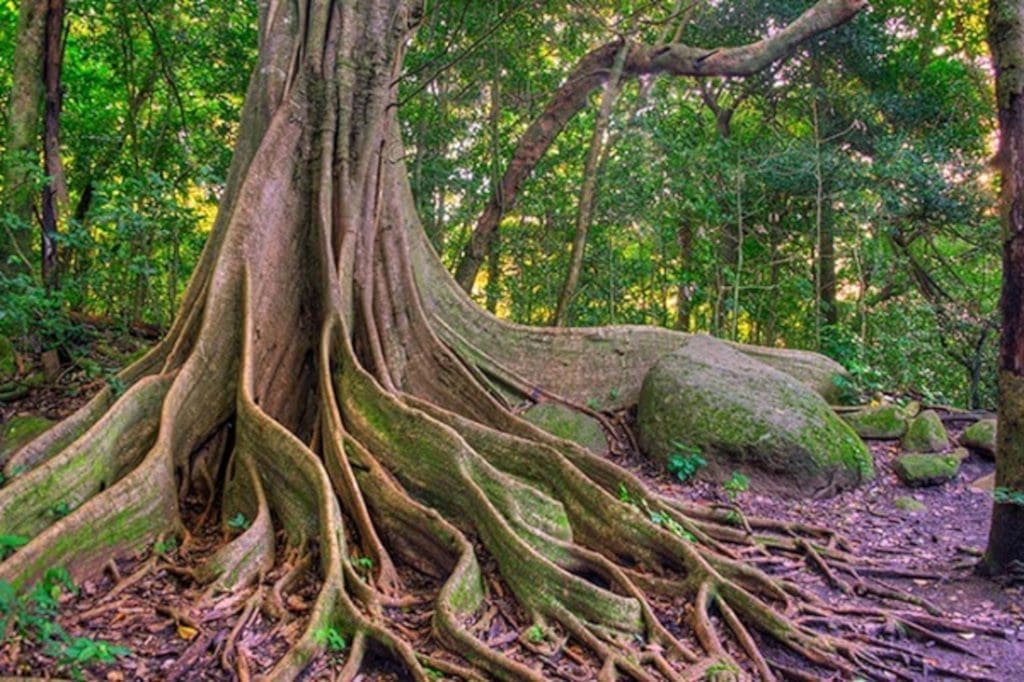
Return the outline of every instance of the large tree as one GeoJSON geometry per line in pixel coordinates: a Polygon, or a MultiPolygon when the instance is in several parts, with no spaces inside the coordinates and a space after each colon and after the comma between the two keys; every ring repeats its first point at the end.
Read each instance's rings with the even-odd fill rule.
{"type": "MultiPolygon", "coordinates": [[[[321,588],[303,635],[269,673],[271,680],[297,676],[320,646],[314,633],[329,624],[353,637],[344,674],[355,675],[370,642],[382,645],[417,679],[427,679],[426,662],[386,607],[403,604],[405,587],[396,566],[403,564],[441,580],[432,618],[435,637],[481,674],[537,680],[541,673],[488,647],[472,627],[485,596],[481,560],[489,557],[525,612],[590,650],[602,677],[696,677],[740,665],[769,680],[788,664],[765,655],[752,629],[817,665],[852,675],[859,669],[880,671],[906,654],[810,627],[823,622],[841,630],[870,621],[925,629],[936,619],[866,607],[846,615],[796,585],[763,572],[741,556],[747,549],[807,554],[819,566],[850,566],[854,560],[826,529],[751,519],[747,531],[731,526],[729,515],[660,496],[607,459],[537,429],[515,415],[512,404],[548,399],[579,407],[594,395],[609,396],[609,408],[634,404],[645,370],[684,338],[679,333],[647,327],[540,330],[506,324],[478,309],[448,275],[431,249],[413,208],[394,105],[403,46],[421,16],[416,0],[261,2],[259,59],[249,87],[233,164],[213,232],[167,338],[82,409],[1,463],[11,480],[0,492],[0,531],[32,540],[0,565],[0,578],[23,588],[49,567],[67,563],[76,577],[93,574],[113,556],[185,531],[178,503],[191,491],[217,505],[224,520],[242,512],[252,525],[212,554],[195,575],[221,592],[240,590],[282,559],[274,546],[276,528],[284,529],[291,549],[311,557],[321,588]],[[690,600],[687,635],[674,634],[654,609],[654,595],[690,600]],[[372,575],[364,583],[356,569],[358,557],[372,559],[372,575]],[[52,510],[59,504],[74,511],[55,522],[52,510]]],[[[764,64],[767,56],[854,16],[863,0],[822,0],[790,27],[753,46],[712,51],[679,45],[635,46],[633,57],[664,65],[764,64]]],[[[781,365],[807,360],[799,353],[763,350],[760,354],[781,365]]],[[[244,653],[228,641],[224,657],[246,670],[244,653]]]]}
{"type": "Polygon", "coordinates": [[[991,0],[989,7],[988,34],[996,76],[996,91],[1000,138],[996,164],[1001,173],[1001,215],[1003,226],[1003,280],[1000,304],[1002,320],[998,370],[998,392],[999,420],[997,442],[996,492],[989,541],[982,566],[988,572],[998,574],[1014,572],[1024,575],[1024,3],[1020,0],[991,0]]]}

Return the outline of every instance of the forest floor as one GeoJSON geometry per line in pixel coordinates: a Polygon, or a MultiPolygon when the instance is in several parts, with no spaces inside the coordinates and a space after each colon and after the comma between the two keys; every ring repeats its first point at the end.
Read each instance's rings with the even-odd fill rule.
{"type": "MultiPolygon", "coordinates": [[[[0,633],[0,676],[59,676],[117,681],[159,679],[216,680],[233,678],[238,656],[253,675],[268,670],[303,629],[319,585],[304,567],[317,558],[289,556],[281,538],[278,565],[247,591],[231,596],[208,595],[189,573],[233,531],[220,525],[218,509],[206,509],[201,499],[189,498],[182,511],[192,536],[182,540],[168,539],[137,556],[113,561],[103,575],[80,584],[77,595],[63,594],[54,620],[72,637],[98,638],[131,652],[106,664],[97,650],[81,665],[12,632],[0,633]]],[[[925,662],[961,672],[971,678],[1004,681],[1024,680],[1024,583],[995,582],[977,576],[973,568],[986,541],[992,495],[971,485],[994,469],[994,463],[972,452],[955,479],[937,487],[907,489],[889,466],[899,450],[895,441],[870,441],[878,476],[869,485],[822,500],[789,500],[745,490],[728,500],[722,486],[703,481],[680,483],[633,452],[611,456],[664,494],[709,504],[736,505],[745,515],[825,525],[841,532],[857,554],[920,573],[914,578],[887,578],[887,584],[925,601],[947,618],[991,629],[993,636],[965,632],[946,636],[946,643],[908,633],[907,646],[924,655],[925,662]]],[[[490,597],[485,612],[473,627],[478,637],[510,656],[538,668],[546,677],[576,680],[596,678],[596,660],[574,644],[551,647],[558,633],[541,633],[531,626],[481,549],[490,597]]],[[[404,583],[422,602],[387,614],[389,620],[416,644],[419,651],[437,652],[430,669],[442,680],[442,668],[465,663],[439,649],[430,638],[430,605],[440,586],[436,580],[405,570],[404,583]]],[[[59,385],[35,389],[15,403],[0,404],[0,426],[15,414],[40,414],[56,420],[71,413],[104,383],[72,371],[59,385]]],[[[854,605],[867,602],[828,586],[824,576],[800,560],[771,568],[832,602],[854,605]]],[[[306,679],[331,679],[345,662],[342,647],[336,653],[319,656],[308,669],[306,679]]],[[[367,680],[401,680],[406,675],[378,651],[374,671],[360,677],[367,680]]],[[[946,414],[953,438],[963,426],[946,414]]],[[[664,612],[667,618],[681,623],[686,613],[664,612]]],[[[911,679],[940,679],[926,670],[911,679]]]]}

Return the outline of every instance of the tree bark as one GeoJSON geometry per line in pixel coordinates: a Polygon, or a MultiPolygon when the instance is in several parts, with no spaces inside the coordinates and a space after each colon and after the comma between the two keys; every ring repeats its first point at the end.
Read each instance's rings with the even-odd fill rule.
{"type": "Polygon", "coordinates": [[[996,91],[1000,141],[996,161],[1002,177],[1000,202],[1003,244],[1003,280],[1000,304],[1002,320],[998,365],[998,421],[995,486],[997,492],[987,548],[981,566],[989,574],[1024,573],[1024,505],[1018,497],[1024,492],[1024,3],[1019,0],[989,0],[988,34],[996,75],[996,91]]]}
{"type": "Polygon", "coordinates": [[[43,282],[49,287],[55,287],[58,282],[58,258],[56,241],[60,216],[69,204],[67,187],[60,151],[60,120],[62,100],[61,74],[63,58],[64,0],[48,0],[45,34],[45,56],[43,68],[43,78],[45,90],[43,148],[44,170],[47,176],[42,189],[41,213],[42,245],[41,273],[43,282]]]}
{"type": "Polygon", "coordinates": [[[32,271],[35,203],[35,180],[38,164],[40,110],[43,91],[42,71],[46,27],[47,3],[36,0],[21,0],[20,5],[12,77],[12,90],[7,112],[8,124],[8,136],[3,163],[4,180],[3,217],[0,238],[0,272],[9,274],[32,271]]]}
{"type": "MultiPolygon", "coordinates": [[[[523,183],[566,124],[587,104],[590,93],[604,85],[612,70],[619,43],[615,41],[600,46],[583,57],[563,84],[554,94],[542,113],[529,127],[520,139],[500,185],[500,199],[494,192],[477,221],[472,236],[456,268],[455,278],[465,291],[470,292],[487,250],[487,242],[498,228],[504,212],[513,207],[523,183]]],[[[820,0],[792,23],[769,37],[747,45],[735,47],[699,48],[679,43],[660,45],[631,44],[623,69],[623,78],[662,74],[677,76],[748,76],[791,54],[801,43],[851,19],[867,4],[867,0],[820,0]]]]}

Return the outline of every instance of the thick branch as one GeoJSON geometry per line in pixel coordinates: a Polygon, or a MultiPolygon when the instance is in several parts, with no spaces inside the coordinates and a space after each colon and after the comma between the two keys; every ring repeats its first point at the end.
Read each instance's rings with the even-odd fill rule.
{"type": "MultiPolygon", "coordinates": [[[[567,123],[586,106],[591,93],[605,84],[611,73],[622,42],[614,41],[600,46],[583,57],[566,80],[554,94],[544,111],[529,127],[521,138],[500,184],[495,190],[478,220],[471,238],[457,267],[456,278],[464,290],[470,290],[504,212],[513,206],[523,183],[567,123]]],[[[665,73],[676,76],[748,76],[791,54],[799,44],[849,20],[867,5],[866,0],[821,0],[786,27],[772,36],[743,46],[707,49],[676,43],[664,45],[630,45],[622,75],[623,79],[665,73]]]]}

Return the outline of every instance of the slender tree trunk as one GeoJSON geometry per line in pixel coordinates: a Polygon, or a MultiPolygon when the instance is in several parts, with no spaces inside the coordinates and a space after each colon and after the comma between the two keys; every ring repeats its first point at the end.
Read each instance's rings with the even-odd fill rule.
{"type": "Polygon", "coordinates": [[[982,564],[983,569],[992,574],[1015,572],[1024,573],[1024,506],[1018,497],[1024,493],[1024,0],[989,0],[988,33],[996,74],[996,89],[1000,139],[997,163],[1002,175],[1000,204],[1003,227],[1003,279],[1000,306],[1003,321],[999,347],[998,400],[999,411],[995,481],[996,491],[1004,491],[1005,498],[996,497],[988,543],[982,564]]]}
{"type": "Polygon", "coordinates": [[[35,213],[35,179],[38,166],[39,129],[43,90],[42,70],[45,46],[47,2],[36,0],[21,0],[13,65],[12,90],[7,111],[8,135],[3,163],[3,214],[0,223],[0,271],[8,274],[33,271],[33,256],[35,213]]]}
{"type": "Polygon", "coordinates": [[[688,332],[692,330],[691,319],[691,307],[693,288],[691,277],[693,242],[693,226],[691,221],[685,218],[680,221],[676,233],[676,237],[679,250],[679,265],[677,269],[676,315],[675,328],[681,331],[688,332]]]}
{"type": "Polygon", "coordinates": [[[44,168],[47,178],[42,189],[42,279],[49,288],[57,285],[59,275],[57,245],[56,241],[60,216],[66,209],[69,202],[66,182],[60,151],[60,120],[62,100],[61,78],[63,57],[64,0],[49,0],[47,13],[45,35],[45,56],[43,72],[45,92],[43,150],[44,168]]]}
{"type": "Polygon", "coordinates": [[[584,252],[592,216],[598,180],[605,149],[606,135],[614,105],[619,93],[619,87],[629,43],[624,40],[615,58],[611,73],[604,87],[585,163],[569,263],[564,281],[560,290],[554,314],[551,322],[553,326],[564,326],[568,323],[569,307],[576,290],[582,268],[584,252]]]}

